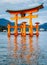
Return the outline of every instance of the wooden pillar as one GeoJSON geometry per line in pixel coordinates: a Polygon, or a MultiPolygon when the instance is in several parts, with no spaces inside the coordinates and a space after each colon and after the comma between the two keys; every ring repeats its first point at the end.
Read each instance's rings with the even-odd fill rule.
{"type": "Polygon", "coordinates": [[[23,24],[21,24],[21,37],[23,34],[23,24]]]}
{"type": "Polygon", "coordinates": [[[23,36],[26,36],[26,22],[23,22],[23,36]]]}
{"type": "Polygon", "coordinates": [[[10,25],[9,23],[7,27],[8,29],[8,37],[10,37],[10,25]]]}
{"type": "Polygon", "coordinates": [[[29,35],[32,36],[33,36],[33,29],[32,18],[31,19],[32,14],[30,12],[29,23],[29,35]]]}
{"type": "Polygon", "coordinates": [[[16,18],[15,23],[14,35],[17,36],[18,34],[18,24],[17,26],[18,22],[18,14],[16,14],[16,18]]]}
{"type": "Polygon", "coordinates": [[[36,36],[39,36],[39,22],[34,23],[36,24],[36,36]]]}

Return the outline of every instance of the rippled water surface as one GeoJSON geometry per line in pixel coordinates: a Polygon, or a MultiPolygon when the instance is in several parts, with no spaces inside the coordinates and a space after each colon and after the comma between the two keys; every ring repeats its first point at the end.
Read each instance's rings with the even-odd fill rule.
{"type": "Polygon", "coordinates": [[[37,38],[36,36],[30,37],[27,35],[26,37],[22,37],[19,35],[18,37],[14,37],[13,35],[9,38],[7,37],[7,33],[3,32],[0,32],[0,65],[47,65],[47,32],[40,32],[40,36],[37,38]]]}

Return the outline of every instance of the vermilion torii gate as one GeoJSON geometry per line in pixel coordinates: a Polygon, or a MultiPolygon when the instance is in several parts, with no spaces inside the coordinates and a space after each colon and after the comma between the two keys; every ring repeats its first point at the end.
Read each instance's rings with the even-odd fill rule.
{"type": "Polygon", "coordinates": [[[37,37],[39,34],[38,29],[38,25],[39,23],[37,21],[36,26],[34,26],[33,26],[32,22],[32,18],[37,18],[39,16],[37,15],[32,15],[32,13],[37,12],[41,9],[43,8],[43,4],[42,4],[38,6],[33,8],[22,10],[18,10],[16,11],[12,10],[8,10],[5,12],[9,12],[9,13],[14,15],[14,17],[9,19],[16,21],[15,22],[15,25],[14,26],[10,26],[10,24],[8,24],[7,28],[8,26],[8,36],[10,36],[10,28],[14,28],[14,35],[17,36],[18,34],[18,28],[21,28],[21,34],[22,36],[26,36],[26,28],[29,28],[29,35],[32,36],[33,36],[34,32],[33,34],[33,28],[35,27],[36,29],[36,33],[37,37]],[[24,19],[27,18],[29,19],[29,24],[30,25],[26,26],[26,22],[24,22],[20,25],[22,26],[18,26],[18,19],[24,19]],[[21,16],[19,16],[20,13],[21,16]],[[28,16],[25,15],[28,14],[28,16]]]}

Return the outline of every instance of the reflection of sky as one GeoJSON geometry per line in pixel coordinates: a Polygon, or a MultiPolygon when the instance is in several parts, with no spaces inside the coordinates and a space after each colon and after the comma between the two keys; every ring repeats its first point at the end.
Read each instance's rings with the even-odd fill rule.
{"type": "MultiPolygon", "coordinates": [[[[36,23],[34,22],[39,21],[41,23],[47,22],[47,1],[45,0],[19,0],[21,1],[17,0],[12,0],[14,1],[10,0],[1,0],[0,3],[0,18],[4,18],[9,19],[10,17],[10,15],[4,11],[8,10],[6,9],[13,9],[14,10],[23,9],[35,7],[42,3],[44,3],[44,8],[40,10],[40,11],[36,13],[36,14],[40,15],[37,17],[39,18],[33,19],[33,23],[36,23]]],[[[27,20],[22,20],[25,21],[29,21],[27,20]]]]}

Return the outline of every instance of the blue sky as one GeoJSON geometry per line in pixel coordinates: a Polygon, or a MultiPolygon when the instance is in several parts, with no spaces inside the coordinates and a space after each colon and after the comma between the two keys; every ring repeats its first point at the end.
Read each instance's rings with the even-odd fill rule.
{"type": "MultiPolygon", "coordinates": [[[[9,13],[5,12],[7,9],[15,10],[20,9],[24,8],[22,9],[24,9],[33,7],[38,5],[42,3],[45,3],[42,5],[45,5],[43,6],[45,7],[38,12],[33,14],[38,14],[38,18],[36,18],[32,20],[34,25],[35,22],[40,22],[40,24],[42,24],[46,22],[47,22],[47,0],[1,0],[0,3],[0,18],[4,18],[10,20],[11,15],[9,13]]],[[[23,21],[29,21],[26,19],[22,20],[17,21],[20,23],[23,21]]]]}

